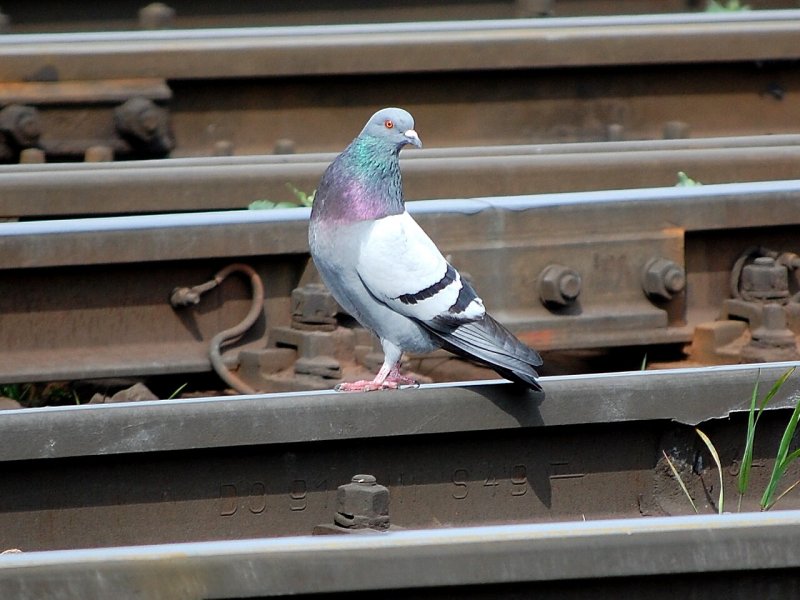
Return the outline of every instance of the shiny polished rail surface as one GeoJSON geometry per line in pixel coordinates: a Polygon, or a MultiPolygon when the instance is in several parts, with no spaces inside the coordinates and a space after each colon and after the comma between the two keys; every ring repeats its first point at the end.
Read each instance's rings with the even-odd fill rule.
{"type": "MultiPolygon", "coordinates": [[[[766,391],[793,363],[768,364],[542,378],[544,394],[536,394],[499,381],[426,385],[418,389],[369,394],[339,394],[329,391],[4,411],[0,426],[0,548],[18,548],[22,551],[310,534],[319,525],[333,522],[338,485],[349,482],[354,473],[370,473],[389,489],[391,524],[406,528],[684,514],[692,510],[666,466],[661,450],[672,456],[702,511],[714,512],[716,495],[707,486],[718,477],[693,428],[697,424],[713,439],[724,466],[725,485],[732,489],[744,439],[751,392],[757,378],[766,391]]],[[[753,510],[768,478],[775,450],[800,389],[796,375],[785,383],[760,419],[754,457],[764,468],[752,469],[751,493],[744,496],[743,510],[753,510]]],[[[782,508],[798,507],[796,494],[781,500],[782,508]]],[[[796,464],[785,475],[788,482],[799,476],[796,464]]]]}
{"type": "Polygon", "coordinates": [[[693,593],[744,600],[769,593],[788,598],[797,589],[800,548],[800,511],[781,512],[691,516],[634,520],[478,527],[397,532],[363,536],[294,537],[280,540],[254,539],[235,541],[24,553],[0,557],[0,592],[20,600],[74,598],[92,600],[112,597],[124,600],[140,598],[143,591],[154,600],[198,600],[202,598],[330,597],[369,598],[377,593],[386,598],[414,597],[511,598],[532,594],[539,598],[618,598],[623,594],[645,594],[658,599],[693,593]]]}
{"type": "MultiPolygon", "coordinates": [[[[366,5],[360,2],[341,2],[335,7],[321,0],[307,0],[300,5],[294,2],[268,1],[241,3],[221,3],[210,0],[174,0],[156,7],[133,0],[123,0],[102,8],[87,2],[72,2],[68,7],[54,0],[44,0],[33,6],[18,3],[5,9],[7,20],[5,31],[14,33],[56,31],[101,31],[142,28],[146,29],[296,25],[316,25],[338,23],[367,23],[371,22],[519,18],[525,17],[668,13],[704,10],[705,6],[695,0],[559,0],[445,0],[434,3],[376,0],[366,5]]],[[[790,0],[751,0],[748,5],[755,9],[796,8],[790,0]]]]}
{"type": "Polygon", "coordinates": [[[437,72],[459,70],[648,64],[795,59],[800,48],[796,10],[573,18],[405,23],[164,31],[7,35],[2,38],[0,78],[7,80],[29,76],[45,64],[55,69],[61,79],[92,80],[103,78],[163,77],[168,79],[363,74],[391,71],[437,72]]]}
{"type": "MultiPolygon", "coordinates": [[[[739,137],[425,149],[401,154],[406,199],[410,200],[653,187],[674,185],[681,170],[704,184],[799,178],[800,174],[800,135],[768,135],[739,137]]],[[[194,158],[105,163],[71,163],[12,165],[0,166],[0,217],[28,219],[54,217],[242,209],[255,200],[294,201],[290,186],[311,193],[335,153],[194,158]]]]}
{"type": "MultiPolygon", "coordinates": [[[[731,267],[749,247],[762,246],[788,252],[797,250],[799,181],[768,182],[456,200],[409,202],[409,209],[456,266],[471,274],[493,314],[535,347],[545,350],[688,343],[696,325],[717,319],[730,290],[731,267]],[[552,263],[574,269],[583,279],[578,302],[553,309],[542,304],[536,278],[552,263]],[[642,275],[653,258],[665,261],[684,271],[686,286],[669,298],[653,299],[644,292],[642,275]]],[[[263,317],[241,343],[228,349],[227,357],[236,364],[240,351],[263,351],[275,327],[291,324],[291,290],[315,279],[307,251],[307,208],[18,222],[0,225],[0,280],[6,292],[0,300],[0,382],[14,382],[208,371],[208,342],[219,330],[235,325],[250,308],[249,292],[243,282],[234,281],[216,291],[211,305],[177,314],[168,301],[172,288],[201,282],[232,261],[250,263],[266,281],[267,295],[263,317]]]]}
{"type": "MultiPolygon", "coordinates": [[[[800,87],[794,63],[800,56],[800,24],[795,11],[752,11],[744,13],[538,19],[136,32],[6,35],[0,41],[0,99],[3,104],[29,104],[39,109],[40,146],[55,160],[80,160],[89,147],[100,145],[126,156],[201,156],[217,152],[268,153],[280,147],[301,152],[336,151],[360,129],[367,115],[380,106],[401,104],[415,115],[422,137],[449,146],[678,137],[794,133],[800,115],[789,91],[800,87]],[[128,147],[115,130],[114,111],[131,95],[167,109],[172,135],[165,130],[155,146],[128,147]]],[[[142,114],[130,109],[127,116],[136,121],[142,114]]]]}

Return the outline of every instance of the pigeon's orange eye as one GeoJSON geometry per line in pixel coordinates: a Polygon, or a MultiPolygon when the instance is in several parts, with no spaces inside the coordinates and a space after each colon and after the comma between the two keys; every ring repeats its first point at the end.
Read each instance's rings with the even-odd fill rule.
{"type": "Polygon", "coordinates": [[[394,124],[392,120],[388,119],[384,122],[384,126],[388,129],[392,129],[394,126],[394,124]]]}

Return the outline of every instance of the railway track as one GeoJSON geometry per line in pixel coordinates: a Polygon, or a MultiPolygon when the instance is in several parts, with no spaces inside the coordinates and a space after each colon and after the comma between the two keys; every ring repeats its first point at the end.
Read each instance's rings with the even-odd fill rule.
{"type": "Polygon", "coordinates": [[[7,163],[40,155],[21,151],[39,147],[48,160],[82,160],[85,155],[124,158],[284,152],[326,152],[340,149],[372,107],[401,103],[414,114],[425,137],[444,147],[697,136],[701,137],[793,133],[799,116],[790,91],[799,87],[794,63],[800,55],[800,27],[794,11],[753,11],[746,13],[540,19],[135,32],[6,35],[0,45],[0,104],[14,108],[0,116],[7,140],[0,154],[7,163]]]}
{"type": "MultiPolygon", "coordinates": [[[[753,384],[768,388],[800,358],[800,259],[797,255],[797,72],[800,32],[796,12],[309,26],[156,32],[6,35],[0,41],[0,161],[183,157],[134,163],[21,165],[0,167],[0,218],[22,220],[0,228],[0,383],[217,373],[227,388],[284,393],[4,411],[0,423],[0,548],[24,551],[0,557],[0,597],[108,597],[261,597],[294,594],[417,596],[512,597],[524,593],[563,598],[590,585],[595,597],[698,590],[742,598],[764,593],[763,570],[769,570],[771,592],[796,589],[798,512],[684,517],[691,509],[667,465],[669,455],[704,513],[721,510],[712,480],[734,490],[753,384]],[[527,341],[545,352],[686,346],[695,363],[754,362],[758,365],[543,378],[544,397],[497,381],[423,385],[419,390],[345,396],[323,391],[380,360],[369,334],[353,326],[316,282],[305,244],[307,210],[236,211],[257,198],[285,199],[287,182],[307,192],[370,106],[396,103],[398,85],[424,136],[444,148],[409,154],[403,166],[415,216],[457,265],[478,281],[494,314],[527,341]],[[582,191],[673,184],[679,169],[708,184],[747,179],[755,182],[676,188],[582,191]],[[721,458],[720,473],[693,431],[697,425],[712,438],[721,458]],[[231,343],[221,334],[246,321],[248,332],[231,343]],[[194,308],[181,305],[212,288],[194,308]],[[282,156],[206,156],[274,152],[282,156]],[[536,144],[580,140],[599,144],[536,144]]],[[[791,377],[759,420],[751,489],[763,489],[800,387],[791,377]]],[[[484,371],[435,355],[411,358],[411,366],[432,381],[484,376],[484,371]]],[[[560,2],[483,2],[482,11],[514,9],[513,17],[570,10],[560,2]]],[[[383,20],[387,9],[376,3],[365,13],[341,11],[340,18],[383,20]]],[[[276,18],[286,25],[299,17],[284,5],[276,18]]],[[[178,26],[207,25],[185,11],[178,26]]],[[[757,510],[756,492],[744,497],[743,510],[757,510]]],[[[791,493],[780,500],[783,508],[800,509],[791,493]]],[[[464,3],[439,6],[439,19],[464,3]]]]}
{"type": "MultiPolygon", "coordinates": [[[[497,382],[424,386],[417,390],[376,394],[302,393],[9,411],[0,420],[0,548],[18,548],[24,553],[0,557],[0,589],[10,598],[102,597],[112,587],[121,599],[146,589],[153,598],[238,597],[376,590],[419,590],[422,595],[458,588],[468,597],[500,597],[525,588],[557,594],[590,580],[601,598],[623,590],[653,590],[669,576],[689,590],[736,584],[737,594],[757,588],[767,575],[773,585],[796,585],[796,579],[781,570],[796,566],[798,512],[717,515],[717,469],[692,428],[697,425],[714,441],[731,505],[752,387],[758,378],[766,390],[795,362],[758,365],[543,378],[544,397],[497,382]],[[335,516],[353,492],[346,487],[353,473],[372,473],[379,483],[369,493],[390,495],[386,514],[378,501],[357,518],[385,533],[362,536],[335,516]],[[692,512],[667,466],[661,450],[671,455],[704,517],[645,518],[692,512]],[[344,536],[268,539],[314,532],[344,536]],[[473,555],[482,567],[470,567],[473,555]]],[[[756,464],[742,510],[753,510],[771,469],[773,454],[800,391],[797,377],[789,377],[760,419],[755,449],[756,464]]],[[[798,508],[796,494],[781,499],[783,509],[798,508]]],[[[800,475],[796,464],[786,474],[787,483],[800,475]]]]}
{"type": "MultiPolygon", "coordinates": [[[[688,171],[693,178],[705,184],[799,178],[800,174],[800,135],[774,135],[742,137],[429,149],[404,154],[401,161],[407,200],[655,187],[674,185],[679,171],[688,171]]],[[[64,163],[44,165],[0,165],[0,217],[8,219],[29,219],[241,209],[256,200],[297,201],[291,187],[311,193],[334,154],[196,158],[106,163],[64,163]]]]}
{"type": "MultiPolygon", "coordinates": [[[[431,4],[412,2],[397,3],[378,1],[366,6],[357,2],[342,3],[333,9],[323,2],[306,2],[302,6],[289,2],[251,2],[246,5],[174,0],[167,4],[146,4],[142,2],[118,2],[102,9],[88,3],[73,3],[68,7],[53,1],[40,4],[35,8],[20,4],[6,10],[4,28],[6,32],[29,33],[64,31],[98,31],[140,29],[310,25],[338,23],[359,23],[480,19],[502,19],[526,17],[669,13],[704,10],[705,4],[696,0],[639,0],[635,2],[614,0],[499,0],[476,2],[465,0],[452,0],[431,4]]],[[[796,4],[787,0],[755,0],[747,5],[755,9],[796,9],[796,4]]]]}
{"type": "Polygon", "coordinates": [[[681,517],[654,520],[463,528],[338,539],[301,537],[282,540],[255,540],[20,554],[4,557],[6,564],[0,566],[0,588],[17,598],[62,598],[65,590],[87,599],[108,597],[137,598],[146,589],[149,598],[177,599],[265,597],[335,597],[368,598],[379,592],[385,598],[436,598],[451,594],[464,598],[514,598],[533,593],[540,598],[585,598],[614,599],[621,595],[646,593],[653,598],[670,598],[675,593],[719,594],[742,600],[767,592],[790,596],[797,587],[798,511],[763,514],[681,517]]]}
{"type": "MultiPolygon", "coordinates": [[[[476,280],[494,314],[533,346],[545,351],[619,347],[693,344],[691,358],[705,364],[795,359],[798,316],[797,206],[800,182],[786,181],[527,196],[410,202],[409,208],[453,262],[476,280]],[[564,294],[560,283],[564,278],[577,281],[578,293],[564,294]]],[[[332,381],[374,367],[373,339],[361,330],[337,325],[337,307],[323,290],[314,286],[315,275],[306,252],[307,208],[35,221],[4,224],[0,230],[0,280],[7,291],[0,300],[0,383],[208,372],[211,340],[255,310],[256,320],[241,341],[223,348],[223,360],[254,388],[266,391],[331,387],[332,381]],[[264,283],[267,291],[263,309],[254,304],[251,288],[252,271],[233,275],[191,309],[169,303],[172,290],[201,284],[232,263],[245,263],[264,283]]],[[[423,372],[432,370],[442,357],[412,363],[423,372]]],[[[434,377],[457,379],[445,370],[434,377]]]]}

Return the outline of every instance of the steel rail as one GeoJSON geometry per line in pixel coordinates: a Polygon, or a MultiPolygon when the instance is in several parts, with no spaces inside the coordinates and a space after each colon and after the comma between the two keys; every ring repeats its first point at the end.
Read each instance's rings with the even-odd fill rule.
{"type": "MultiPolygon", "coordinates": [[[[409,200],[536,193],[651,187],[676,183],[678,171],[687,171],[697,180],[706,184],[794,178],[800,177],[800,136],[787,135],[643,142],[621,142],[438,149],[407,153],[402,159],[406,196],[409,200]]],[[[165,212],[240,209],[257,199],[293,200],[288,184],[310,193],[335,154],[202,158],[94,164],[90,163],[0,166],[0,216],[7,218],[35,218],[165,212]]]]}
{"type": "Polygon", "coordinates": [[[799,116],[786,91],[799,87],[792,63],[800,57],[799,26],[794,11],[753,11],[747,14],[621,17],[290,27],[219,30],[21,35],[5,36],[0,47],[0,104],[27,104],[5,118],[14,138],[0,149],[4,161],[21,161],[23,148],[39,147],[50,160],[80,160],[91,149],[89,157],[145,158],[295,150],[316,152],[336,150],[360,128],[371,108],[400,103],[414,114],[425,138],[449,146],[671,137],[792,133],[799,116]],[[28,119],[24,127],[13,115],[28,119]]]}
{"type": "MultiPolygon", "coordinates": [[[[722,459],[726,487],[735,486],[736,464],[740,457],[752,387],[758,378],[766,391],[794,362],[741,366],[543,378],[544,394],[536,394],[499,381],[421,386],[418,390],[374,394],[296,393],[4,411],[0,430],[0,547],[28,551],[309,534],[317,526],[333,522],[338,487],[357,473],[371,473],[389,489],[391,524],[406,528],[607,518],[686,513],[692,510],[664,463],[662,451],[669,453],[704,512],[715,508],[707,483],[717,479],[692,427],[698,423],[714,442],[722,459]]],[[[800,390],[797,376],[784,384],[759,421],[755,460],[765,466],[751,472],[751,490],[761,490],[766,484],[776,447],[800,390]]],[[[798,498],[790,494],[780,501],[783,508],[798,508],[798,498]]],[[[757,509],[755,492],[744,497],[743,510],[757,509]]],[[[789,482],[799,477],[795,464],[785,474],[789,482]]]]}
{"type": "MultiPolygon", "coordinates": [[[[107,31],[122,29],[132,29],[264,26],[409,21],[519,18],[524,17],[670,13],[703,10],[690,0],[542,0],[536,2],[511,0],[484,0],[480,2],[465,0],[450,0],[433,4],[405,2],[400,9],[394,2],[375,1],[366,6],[359,3],[349,3],[333,8],[323,2],[307,3],[300,7],[290,2],[253,5],[220,5],[212,2],[173,0],[168,5],[141,10],[137,21],[138,4],[131,2],[116,5],[100,15],[90,3],[74,3],[67,9],[56,2],[32,7],[18,5],[5,9],[10,23],[6,28],[7,32],[107,31]]],[[[748,5],[756,9],[795,8],[789,0],[755,0],[748,5]]]]}
{"type": "MultiPolygon", "coordinates": [[[[3,223],[0,227],[0,269],[11,269],[224,257],[307,252],[306,225],[310,208],[290,208],[269,210],[163,214],[3,223]],[[285,235],[265,235],[265,226],[282,230],[285,235]],[[203,244],[187,244],[204,236],[203,244]]],[[[474,225],[481,229],[501,211],[513,211],[516,221],[505,225],[513,232],[555,231],[562,237],[591,224],[593,234],[659,230],[669,226],[686,232],[790,225],[798,222],[797,201],[800,191],[800,179],[687,187],[656,188],[422,201],[409,203],[408,210],[424,224],[446,218],[463,221],[463,217],[475,216],[474,225]],[[572,227],[551,227],[555,218],[562,226],[571,221],[572,227]]],[[[456,240],[450,237],[441,242],[444,247],[456,240]]]]}
{"type": "MultiPolygon", "coordinates": [[[[718,317],[729,288],[728,270],[745,249],[754,245],[795,251],[800,183],[796,180],[707,186],[412,202],[408,207],[452,260],[475,278],[492,313],[539,349],[605,348],[623,345],[681,344],[691,341],[695,326],[718,317]],[[553,263],[568,265],[583,277],[579,311],[551,311],[543,305],[535,282],[542,271],[553,263]],[[669,260],[686,272],[686,290],[668,302],[651,300],[643,290],[642,273],[653,258],[669,260]]],[[[0,276],[6,293],[0,300],[0,381],[13,382],[208,371],[207,341],[221,329],[239,322],[251,305],[244,289],[232,287],[219,293],[224,312],[199,310],[179,317],[166,301],[174,286],[204,280],[228,262],[245,262],[256,268],[270,290],[261,327],[232,352],[265,347],[271,327],[289,325],[289,297],[300,280],[310,280],[306,237],[308,208],[32,221],[0,224],[0,276]]]]}
{"type": "MultiPolygon", "coordinates": [[[[0,421],[0,462],[239,447],[244,446],[384,438],[437,434],[666,420],[691,425],[715,419],[724,419],[749,408],[749,390],[758,378],[766,390],[794,363],[766,363],[757,365],[740,365],[634,372],[543,377],[544,395],[517,388],[503,380],[422,385],[417,391],[397,390],[379,394],[342,394],[334,392],[306,392],[97,405],[5,410],[0,421]]],[[[792,378],[767,407],[771,409],[793,407],[800,389],[800,379],[792,378]]]]}
{"type": "Polygon", "coordinates": [[[800,511],[776,512],[506,526],[495,526],[399,532],[367,536],[299,537],[276,540],[253,539],[239,541],[75,550],[9,555],[0,558],[0,589],[5,597],[29,600],[44,598],[140,598],[144,589],[151,599],[177,599],[271,597],[305,594],[343,594],[401,592],[427,598],[458,591],[459,597],[516,597],[523,590],[545,598],[560,598],[576,583],[584,590],[578,597],[613,598],[621,592],[634,593],[649,591],[659,598],[667,575],[671,591],[726,592],[725,597],[743,599],[765,589],[789,593],[797,587],[797,575],[785,570],[800,568],[800,511]],[[761,584],[746,574],[756,572],[761,584]]]}
{"type": "Polygon", "coordinates": [[[800,25],[793,10],[721,14],[692,14],[483,21],[365,25],[341,25],[245,29],[7,35],[0,45],[0,81],[26,80],[46,66],[57,73],[60,80],[84,80],[153,77],[177,79],[364,74],[371,73],[535,68],[563,66],[599,66],[668,63],[773,60],[796,59],[800,54],[800,25]]]}

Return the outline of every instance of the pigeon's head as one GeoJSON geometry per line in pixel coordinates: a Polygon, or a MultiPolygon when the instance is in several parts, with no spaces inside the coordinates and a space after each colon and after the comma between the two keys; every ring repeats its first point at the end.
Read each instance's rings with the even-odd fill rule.
{"type": "Polygon", "coordinates": [[[423,147],[422,143],[414,128],[414,118],[406,111],[399,108],[385,108],[372,115],[359,136],[373,136],[394,144],[399,148],[407,144],[411,144],[419,148],[423,147]]]}

